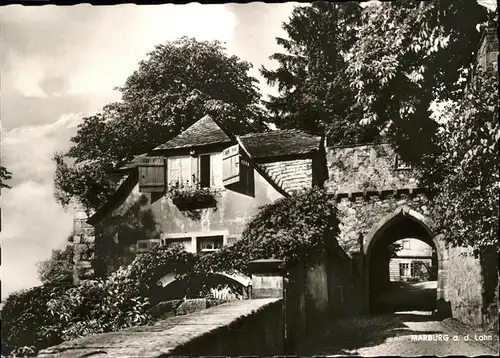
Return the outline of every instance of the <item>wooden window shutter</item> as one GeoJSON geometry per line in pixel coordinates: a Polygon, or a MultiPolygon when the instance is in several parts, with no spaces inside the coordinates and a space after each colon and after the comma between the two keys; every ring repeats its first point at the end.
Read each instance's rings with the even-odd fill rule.
{"type": "Polygon", "coordinates": [[[139,187],[140,191],[147,192],[163,192],[165,188],[166,178],[166,160],[162,157],[143,157],[139,165],[139,187]]]}
{"type": "Polygon", "coordinates": [[[240,163],[239,161],[240,157],[239,148],[238,144],[228,148],[223,151],[223,182],[224,186],[230,185],[236,183],[240,181],[240,163]]]}
{"type": "Polygon", "coordinates": [[[254,174],[254,168],[250,164],[249,159],[248,161],[244,155],[240,159],[240,170],[241,188],[240,192],[253,197],[255,193],[254,174]]]}
{"type": "Polygon", "coordinates": [[[253,197],[255,193],[254,174],[254,169],[245,154],[240,152],[239,145],[234,145],[224,150],[222,154],[223,156],[223,183],[226,188],[243,194],[248,195],[253,197]]]}

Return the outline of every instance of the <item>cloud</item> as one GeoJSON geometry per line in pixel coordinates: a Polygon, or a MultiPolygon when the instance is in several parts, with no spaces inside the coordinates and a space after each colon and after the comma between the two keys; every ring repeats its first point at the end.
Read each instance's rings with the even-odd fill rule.
{"type": "Polygon", "coordinates": [[[259,88],[262,94],[268,94],[277,95],[277,88],[268,86],[266,82],[260,75],[259,69],[262,65],[269,69],[276,69],[278,65],[277,61],[269,59],[269,56],[276,52],[282,52],[283,48],[277,45],[276,41],[276,37],[287,38],[287,34],[282,28],[282,23],[287,21],[294,7],[299,6],[308,6],[308,4],[291,2],[278,4],[270,4],[259,2],[255,2],[247,4],[227,4],[226,6],[235,15],[237,25],[234,30],[234,34],[232,40],[228,45],[228,51],[234,53],[243,60],[251,62],[254,66],[248,73],[259,80],[259,88]]]}
{"type": "Polygon", "coordinates": [[[9,73],[8,79],[13,79],[12,84],[13,88],[17,90],[27,97],[46,97],[46,94],[40,86],[40,82],[45,75],[46,71],[40,57],[35,57],[27,59],[21,59],[12,53],[8,57],[15,58],[8,60],[14,62],[16,57],[17,59],[16,64],[11,69],[9,73]]]}
{"type": "Polygon", "coordinates": [[[61,118],[53,123],[41,125],[31,125],[19,127],[9,131],[3,132],[2,145],[2,162],[13,175],[13,179],[9,182],[12,186],[27,181],[39,182],[43,184],[52,182],[53,175],[55,168],[55,164],[51,159],[53,155],[56,151],[65,151],[69,149],[70,143],[69,139],[76,134],[76,127],[81,122],[82,116],[79,114],[69,114],[61,116],[61,118]]]}
{"type": "Polygon", "coordinates": [[[144,6],[126,5],[116,7],[113,12],[108,14],[100,24],[102,31],[97,31],[95,36],[89,39],[87,45],[93,49],[89,56],[81,59],[78,73],[69,77],[70,87],[69,94],[92,93],[110,89],[115,86],[123,84],[126,79],[137,67],[138,62],[145,58],[147,53],[154,49],[156,45],[184,36],[194,37],[200,40],[213,40],[230,41],[232,32],[235,25],[234,16],[221,5],[211,5],[189,4],[185,6],[165,5],[144,6]],[[112,23],[114,31],[108,31],[112,23]],[[125,18],[132,21],[121,21],[125,18]]]}
{"type": "Polygon", "coordinates": [[[13,188],[2,191],[2,275],[2,299],[14,290],[39,285],[35,263],[49,257],[52,249],[63,246],[72,230],[72,213],[66,213],[53,197],[53,174],[56,166],[51,159],[53,152],[69,148],[69,139],[76,131],[76,127],[81,121],[81,116],[77,114],[66,114],[53,123],[42,125],[32,125],[24,126],[8,131],[2,130],[2,162],[13,174],[13,178],[9,183],[13,188]]]}
{"type": "Polygon", "coordinates": [[[1,267],[2,299],[13,291],[23,288],[34,286],[40,284],[36,270],[36,263],[49,257],[52,249],[62,247],[71,231],[73,222],[71,213],[65,213],[52,197],[52,184],[42,184],[32,181],[27,181],[11,189],[2,191],[2,263],[1,267]]]}
{"type": "Polygon", "coordinates": [[[109,93],[115,87],[124,83],[125,79],[136,69],[138,64],[155,45],[184,36],[191,36],[201,40],[211,40],[230,41],[235,24],[234,15],[222,5],[211,5],[189,4],[184,6],[172,5],[162,5],[140,6],[129,4],[107,7],[92,7],[88,4],[74,5],[69,13],[67,8],[53,7],[26,10],[25,8],[11,7],[4,9],[7,29],[16,27],[19,22],[23,23],[28,34],[37,28],[46,35],[36,44],[20,37],[25,46],[16,49],[16,44],[12,38],[19,35],[14,29],[7,33],[7,38],[11,32],[11,45],[7,47],[5,59],[7,69],[5,73],[6,81],[12,83],[12,87],[28,97],[41,97],[49,95],[42,84],[48,78],[64,79],[64,84],[59,85],[66,90],[58,95],[71,95],[109,93]],[[69,27],[72,36],[60,34],[61,30],[69,27]],[[52,25],[45,22],[48,17],[55,19],[52,25]],[[71,21],[76,16],[87,21],[71,21]],[[35,16],[38,10],[40,17],[35,16]]]}

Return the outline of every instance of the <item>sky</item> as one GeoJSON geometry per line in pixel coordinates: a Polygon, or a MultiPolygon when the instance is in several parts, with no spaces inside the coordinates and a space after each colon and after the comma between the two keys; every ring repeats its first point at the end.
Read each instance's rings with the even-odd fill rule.
{"type": "Polygon", "coordinates": [[[39,285],[35,263],[50,256],[51,250],[64,247],[72,230],[72,214],[63,210],[53,197],[53,177],[55,166],[51,159],[55,151],[66,151],[82,117],[96,113],[106,104],[119,99],[119,93],[112,88],[120,86],[137,67],[138,62],[156,45],[186,35],[201,40],[218,40],[225,41],[228,53],[255,64],[250,73],[260,80],[262,94],[275,93],[274,89],[267,86],[257,72],[260,65],[275,69],[276,64],[268,58],[272,53],[281,51],[275,40],[275,36],[286,36],[280,25],[287,20],[296,3],[266,4],[253,3],[247,4],[202,5],[198,4],[178,5],[127,5],[94,7],[87,4],[66,7],[49,5],[28,7],[13,5],[0,8],[0,91],[1,145],[2,164],[12,172],[11,189],[1,190],[2,226],[1,295],[3,300],[10,292],[39,285]]]}

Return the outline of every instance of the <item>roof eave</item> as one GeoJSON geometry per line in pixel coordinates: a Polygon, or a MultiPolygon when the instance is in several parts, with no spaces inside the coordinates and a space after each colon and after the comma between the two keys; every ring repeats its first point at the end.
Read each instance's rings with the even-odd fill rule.
{"type": "Polygon", "coordinates": [[[229,140],[221,141],[217,141],[208,143],[192,145],[188,144],[188,145],[179,146],[163,148],[159,146],[153,149],[151,153],[158,152],[168,151],[185,149],[198,148],[207,146],[211,146],[221,144],[219,145],[230,143],[232,142],[230,138],[227,139],[229,140]]]}
{"type": "Polygon", "coordinates": [[[138,182],[139,179],[137,170],[131,171],[129,175],[118,188],[108,201],[105,202],[92,216],[88,218],[86,222],[91,225],[97,224],[102,218],[116,207],[120,202],[120,201],[128,196],[133,188],[138,182]]]}

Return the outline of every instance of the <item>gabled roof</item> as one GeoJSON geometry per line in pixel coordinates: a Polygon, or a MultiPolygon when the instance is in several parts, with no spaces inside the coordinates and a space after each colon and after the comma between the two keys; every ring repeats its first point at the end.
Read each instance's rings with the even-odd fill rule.
{"type": "Polygon", "coordinates": [[[322,140],[320,136],[314,135],[298,130],[284,130],[250,134],[239,137],[223,130],[208,114],[202,118],[176,137],[162,145],[158,146],[151,152],[138,155],[130,162],[118,169],[129,173],[112,196],[87,222],[91,224],[97,223],[103,216],[114,208],[128,196],[138,181],[138,170],[129,170],[136,168],[142,158],[153,154],[157,151],[197,147],[214,144],[229,144],[238,142],[250,156],[249,160],[257,171],[280,193],[285,196],[291,194],[284,188],[282,180],[273,173],[264,165],[260,165],[254,161],[286,156],[308,154],[318,150],[321,146],[322,140]]]}
{"type": "Polygon", "coordinates": [[[278,130],[260,133],[249,134],[239,137],[253,158],[260,159],[283,156],[307,154],[319,149],[322,141],[321,137],[298,130],[292,129],[288,130],[278,130]]]}
{"type": "Polygon", "coordinates": [[[196,147],[221,143],[230,143],[231,139],[210,116],[206,115],[171,140],[155,148],[154,151],[196,147]]]}

